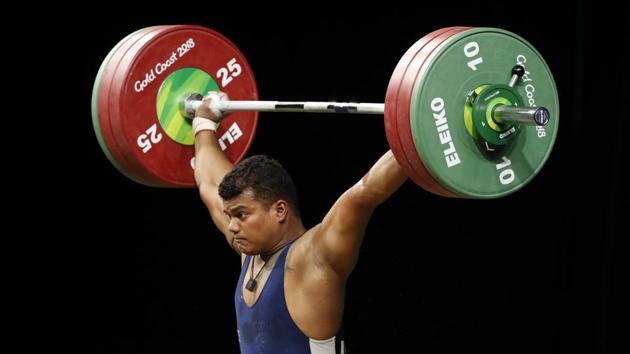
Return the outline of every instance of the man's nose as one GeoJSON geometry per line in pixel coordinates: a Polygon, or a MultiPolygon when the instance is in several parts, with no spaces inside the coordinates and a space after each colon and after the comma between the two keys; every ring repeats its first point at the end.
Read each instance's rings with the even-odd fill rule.
{"type": "Polygon", "coordinates": [[[231,220],[230,218],[229,227],[228,225],[229,230],[235,234],[237,234],[240,230],[240,226],[237,220],[233,218],[231,220]]]}

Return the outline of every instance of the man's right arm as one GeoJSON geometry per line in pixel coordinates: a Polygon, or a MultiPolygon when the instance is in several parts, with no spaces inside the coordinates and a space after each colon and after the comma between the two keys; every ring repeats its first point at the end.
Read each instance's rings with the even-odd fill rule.
{"type": "MultiPolygon", "coordinates": [[[[233,242],[233,237],[229,230],[229,220],[223,211],[223,203],[218,193],[218,187],[223,178],[233,167],[233,165],[220,148],[217,137],[216,132],[212,130],[202,130],[195,134],[195,165],[194,176],[202,200],[208,209],[214,223],[217,227],[225,236],[228,243],[240,255],[240,251],[232,246],[233,242]]],[[[212,116],[206,109],[204,109],[208,106],[198,109],[197,115],[203,117],[210,117],[212,116]]]]}

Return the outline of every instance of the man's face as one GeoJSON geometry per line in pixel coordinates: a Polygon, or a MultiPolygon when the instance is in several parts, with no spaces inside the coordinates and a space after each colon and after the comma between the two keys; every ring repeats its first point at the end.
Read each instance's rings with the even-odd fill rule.
{"type": "Polygon", "coordinates": [[[277,229],[277,222],[270,207],[255,199],[253,191],[247,190],[236,197],[224,202],[224,212],[229,219],[229,230],[234,237],[234,246],[243,253],[250,255],[259,254],[270,248],[273,243],[272,237],[277,229]]]}

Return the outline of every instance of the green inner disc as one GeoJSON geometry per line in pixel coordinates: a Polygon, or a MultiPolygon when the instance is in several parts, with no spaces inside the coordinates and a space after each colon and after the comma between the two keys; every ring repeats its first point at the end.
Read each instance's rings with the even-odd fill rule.
{"type": "Polygon", "coordinates": [[[484,141],[494,145],[504,145],[508,143],[517,136],[520,130],[521,126],[517,124],[502,124],[496,123],[492,116],[492,111],[497,105],[518,106],[523,106],[522,99],[506,85],[490,85],[485,88],[477,97],[473,105],[473,109],[472,113],[474,126],[475,131],[479,134],[484,141]]]}
{"type": "Polygon", "coordinates": [[[160,88],[157,96],[156,105],[156,109],[159,121],[162,128],[171,139],[181,144],[188,145],[194,145],[194,139],[191,120],[185,117],[182,110],[182,103],[187,96],[192,93],[199,93],[204,95],[211,90],[218,91],[219,87],[213,78],[203,70],[188,67],[177,70],[172,73],[165,79],[160,88]]]}

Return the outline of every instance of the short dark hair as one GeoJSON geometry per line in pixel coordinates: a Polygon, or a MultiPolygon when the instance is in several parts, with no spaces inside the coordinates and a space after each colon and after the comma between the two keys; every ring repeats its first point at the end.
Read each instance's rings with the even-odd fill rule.
{"type": "Polygon", "coordinates": [[[298,217],[300,216],[299,207],[296,189],[292,178],[282,165],[276,160],[265,155],[254,155],[243,160],[234,167],[229,173],[225,175],[219,186],[218,191],[221,198],[226,201],[236,197],[245,191],[250,190],[254,193],[254,197],[258,200],[270,205],[280,199],[286,200],[298,217]]]}

